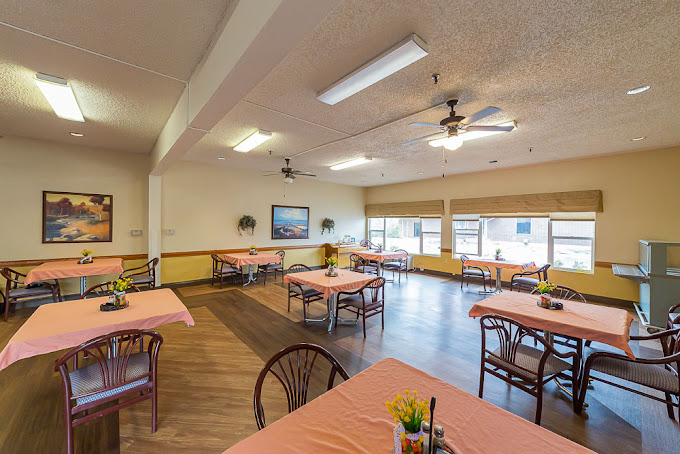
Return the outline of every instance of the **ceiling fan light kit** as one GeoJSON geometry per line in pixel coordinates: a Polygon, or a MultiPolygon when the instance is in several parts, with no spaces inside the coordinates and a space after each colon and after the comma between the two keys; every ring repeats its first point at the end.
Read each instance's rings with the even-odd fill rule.
{"type": "Polygon", "coordinates": [[[427,44],[415,34],[411,35],[338,81],[318,94],[317,99],[329,105],[334,105],[415,62],[428,55],[427,44]]]}
{"type": "Polygon", "coordinates": [[[284,176],[283,181],[286,184],[292,184],[297,175],[308,177],[316,177],[316,175],[312,174],[308,171],[303,171],[295,169],[290,167],[290,162],[291,158],[287,157],[283,159],[285,159],[286,165],[280,171],[276,171],[272,173],[263,176],[273,176],[282,175],[284,176]]]}
{"type": "Polygon", "coordinates": [[[235,151],[242,152],[248,152],[263,143],[272,138],[272,134],[270,131],[262,130],[257,130],[242,141],[233,148],[235,151]]]}

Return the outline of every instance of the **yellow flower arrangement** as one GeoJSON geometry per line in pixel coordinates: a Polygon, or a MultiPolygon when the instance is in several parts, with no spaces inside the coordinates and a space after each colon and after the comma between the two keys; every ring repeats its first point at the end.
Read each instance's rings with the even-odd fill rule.
{"type": "Polygon", "coordinates": [[[81,252],[81,254],[85,257],[92,255],[93,251],[90,249],[83,249],[81,252]]]}
{"type": "Polygon", "coordinates": [[[116,280],[111,282],[111,287],[113,291],[118,292],[123,292],[129,288],[129,287],[132,283],[132,279],[130,278],[120,278],[116,280]]]}
{"type": "Polygon", "coordinates": [[[429,416],[428,411],[428,402],[423,399],[419,399],[417,391],[411,392],[406,388],[403,396],[399,393],[392,402],[386,400],[385,405],[387,409],[393,417],[395,422],[401,422],[406,431],[412,433],[416,433],[420,431],[422,421],[428,421],[429,416]]]}
{"type": "Polygon", "coordinates": [[[251,250],[255,250],[256,248],[257,247],[253,244],[251,244],[250,247],[251,250]]]}
{"type": "Polygon", "coordinates": [[[338,259],[333,257],[328,257],[327,259],[326,257],[326,262],[329,266],[334,267],[338,265],[338,259]]]}
{"type": "Polygon", "coordinates": [[[536,287],[537,291],[541,294],[548,294],[552,292],[556,287],[557,286],[546,281],[539,281],[536,287]]]}

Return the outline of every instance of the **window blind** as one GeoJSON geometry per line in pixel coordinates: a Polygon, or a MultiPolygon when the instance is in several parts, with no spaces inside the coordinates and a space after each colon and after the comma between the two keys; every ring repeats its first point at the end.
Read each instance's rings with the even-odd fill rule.
{"type": "Polygon", "coordinates": [[[475,198],[457,199],[450,200],[450,210],[452,214],[481,213],[530,213],[534,214],[541,213],[572,212],[603,212],[602,190],[589,190],[587,191],[579,191],[514,195],[475,198]]]}

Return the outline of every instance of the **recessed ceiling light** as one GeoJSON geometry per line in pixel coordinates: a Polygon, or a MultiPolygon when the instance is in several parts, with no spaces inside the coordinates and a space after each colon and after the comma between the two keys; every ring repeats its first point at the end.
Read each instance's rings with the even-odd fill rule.
{"type": "Polygon", "coordinates": [[[84,134],[76,132],[70,132],[70,135],[76,137],[83,137],[84,135],[84,134]]]}
{"type": "Polygon", "coordinates": [[[329,105],[333,105],[351,96],[428,55],[427,46],[417,35],[413,34],[338,81],[318,94],[317,99],[329,105]]]}
{"type": "Polygon", "coordinates": [[[371,161],[372,159],[373,158],[362,157],[356,159],[341,163],[331,166],[330,167],[331,170],[340,170],[360,165],[371,161]]]}
{"type": "Polygon", "coordinates": [[[643,136],[639,136],[641,137],[638,137],[630,139],[632,141],[640,141],[645,139],[647,137],[643,136]]]}
{"type": "Polygon", "coordinates": [[[37,85],[59,118],[75,121],[84,122],[84,118],[81,112],[73,92],[68,82],[64,79],[40,73],[37,73],[34,80],[37,85]]]}
{"type": "Polygon", "coordinates": [[[489,163],[491,164],[499,162],[496,160],[490,160],[489,163]]]}
{"type": "Polygon", "coordinates": [[[248,152],[250,151],[259,145],[272,138],[272,134],[270,131],[262,130],[257,130],[242,141],[233,148],[235,151],[242,152],[248,152]]]}
{"type": "Polygon", "coordinates": [[[425,173],[421,171],[422,172],[418,172],[418,175],[422,175],[425,173]]]}
{"type": "Polygon", "coordinates": [[[220,156],[216,159],[221,160],[226,160],[226,157],[224,156],[220,156]]]}
{"type": "Polygon", "coordinates": [[[629,95],[633,95],[642,93],[650,89],[652,87],[648,85],[646,85],[644,86],[638,87],[627,91],[626,94],[629,95]]]}

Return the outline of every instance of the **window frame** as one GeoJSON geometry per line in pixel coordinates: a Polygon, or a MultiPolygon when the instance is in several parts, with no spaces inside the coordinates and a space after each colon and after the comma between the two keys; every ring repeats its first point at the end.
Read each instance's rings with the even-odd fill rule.
{"type": "MultiPolygon", "coordinates": [[[[458,258],[462,255],[466,255],[466,254],[477,257],[481,257],[482,253],[482,229],[483,225],[482,220],[480,215],[470,215],[466,215],[464,220],[462,215],[458,220],[455,216],[452,219],[451,228],[452,226],[452,255],[454,258],[458,258]],[[455,248],[456,244],[456,230],[454,223],[458,221],[464,221],[462,222],[472,221],[477,221],[478,225],[477,234],[477,254],[473,254],[468,252],[464,253],[460,253],[456,252],[455,248]],[[476,220],[474,217],[476,216],[476,220]]],[[[475,230],[466,228],[461,230],[475,230]]]]}
{"type": "Polygon", "coordinates": [[[441,225],[442,220],[442,216],[373,216],[365,218],[367,219],[366,225],[367,238],[372,238],[371,232],[382,232],[382,241],[383,247],[386,247],[387,241],[386,234],[387,228],[387,224],[386,220],[389,218],[398,219],[411,218],[415,218],[419,219],[419,252],[411,255],[414,255],[436,257],[441,257],[441,236],[442,238],[441,226],[439,232],[424,231],[423,226],[422,219],[426,218],[431,219],[438,219],[441,225]],[[440,236],[440,250],[439,254],[427,254],[423,253],[423,237],[425,233],[431,234],[432,233],[438,233],[440,236]],[[370,219],[383,219],[383,230],[370,230],[370,219]]]}
{"type": "Polygon", "coordinates": [[[548,225],[548,259],[553,270],[586,274],[594,274],[595,264],[595,234],[596,224],[595,219],[590,220],[582,219],[553,219],[551,218],[548,225]],[[573,268],[557,267],[554,263],[554,243],[556,239],[579,240],[590,241],[591,258],[590,268],[587,270],[581,270],[573,268]],[[562,236],[564,235],[554,236],[552,232],[553,228],[553,222],[593,222],[593,237],[562,236]]]}

